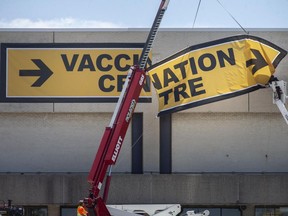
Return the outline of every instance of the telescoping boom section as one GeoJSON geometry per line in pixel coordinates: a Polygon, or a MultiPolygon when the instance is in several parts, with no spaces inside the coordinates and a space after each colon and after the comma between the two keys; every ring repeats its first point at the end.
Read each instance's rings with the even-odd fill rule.
{"type": "MultiPolygon", "coordinates": [[[[99,197],[99,194],[107,171],[109,167],[115,164],[119,155],[127,130],[133,113],[139,98],[140,93],[144,84],[146,77],[145,71],[138,68],[137,66],[133,66],[129,71],[124,86],[126,90],[122,92],[122,99],[118,101],[116,108],[119,112],[114,112],[110,125],[106,128],[99,147],[93,164],[88,177],[88,181],[91,185],[90,193],[89,198],[85,198],[85,202],[88,209],[96,207],[99,212],[99,207],[101,202],[106,199],[107,194],[104,193],[103,199],[99,197]]],[[[106,180],[106,181],[106,188],[110,182],[106,180]]],[[[105,214],[99,214],[99,213],[95,215],[103,215],[105,214]]],[[[107,176],[108,179],[111,176],[107,176]]]]}
{"type": "Polygon", "coordinates": [[[121,149],[122,145],[124,139],[134,110],[138,101],[141,90],[146,79],[145,71],[138,68],[134,66],[130,70],[124,85],[127,85],[126,90],[124,93],[121,103],[119,105],[119,113],[115,113],[115,111],[109,126],[110,127],[106,127],[105,131],[103,136],[97,153],[95,159],[88,177],[88,181],[93,185],[92,192],[95,196],[98,196],[105,176],[108,168],[108,166],[115,164],[121,149]]]}

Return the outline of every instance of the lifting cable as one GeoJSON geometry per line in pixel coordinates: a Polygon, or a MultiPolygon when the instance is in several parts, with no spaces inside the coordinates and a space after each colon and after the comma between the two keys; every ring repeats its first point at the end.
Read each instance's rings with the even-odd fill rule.
{"type": "Polygon", "coordinates": [[[240,27],[246,34],[249,34],[248,30],[247,32],[246,29],[243,27],[242,26],[236,19],[223,5],[224,4],[220,4],[222,3],[218,0],[217,1],[220,5],[230,16],[240,27]]]}
{"type": "MultiPolygon", "coordinates": [[[[249,34],[248,30],[247,32],[246,30],[236,19],[223,5],[219,0],[216,0],[219,4],[229,15],[238,25],[246,34],[249,34]]],[[[197,18],[201,3],[201,0],[199,0],[196,13],[194,19],[192,28],[194,28],[195,24],[197,18]]]]}
{"type": "Polygon", "coordinates": [[[198,14],[201,2],[201,0],[199,0],[199,1],[196,13],[194,19],[192,28],[194,28],[194,27],[198,14]]]}

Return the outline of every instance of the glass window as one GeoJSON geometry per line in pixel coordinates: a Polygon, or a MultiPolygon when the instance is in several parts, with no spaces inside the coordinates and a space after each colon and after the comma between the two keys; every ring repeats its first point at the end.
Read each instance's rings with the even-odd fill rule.
{"type": "Polygon", "coordinates": [[[61,214],[59,215],[63,216],[66,216],[77,215],[77,207],[61,207],[61,214]]]}
{"type": "Polygon", "coordinates": [[[194,211],[196,213],[200,213],[206,211],[204,210],[209,210],[211,216],[240,216],[242,215],[240,209],[238,207],[232,208],[220,208],[222,207],[217,208],[213,207],[213,208],[206,207],[208,208],[203,207],[199,208],[195,207],[183,207],[182,210],[183,208],[182,214],[181,212],[180,216],[185,216],[187,211],[194,211]]]}
{"type": "Polygon", "coordinates": [[[48,216],[48,209],[47,207],[39,206],[29,206],[27,207],[28,206],[24,207],[25,211],[25,216],[48,216]]]}
{"type": "Polygon", "coordinates": [[[205,211],[205,210],[209,210],[210,214],[210,215],[217,216],[222,216],[221,213],[221,208],[197,208],[197,211],[196,209],[195,213],[199,213],[205,211]]]}
{"type": "Polygon", "coordinates": [[[239,208],[222,208],[222,214],[220,215],[225,216],[241,216],[241,212],[239,208]]]}
{"type": "Polygon", "coordinates": [[[275,216],[274,212],[274,208],[256,208],[255,211],[255,216],[275,216]]]}
{"type": "Polygon", "coordinates": [[[271,207],[263,208],[265,207],[261,208],[257,207],[256,209],[255,207],[255,216],[288,216],[288,207],[271,207]]]}
{"type": "Polygon", "coordinates": [[[279,208],[280,214],[282,216],[288,216],[288,207],[281,207],[279,208]]]}

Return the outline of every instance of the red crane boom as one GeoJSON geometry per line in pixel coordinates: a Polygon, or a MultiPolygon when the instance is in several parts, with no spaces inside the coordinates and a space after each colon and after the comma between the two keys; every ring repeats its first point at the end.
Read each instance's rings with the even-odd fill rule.
{"type": "Polygon", "coordinates": [[[102,216],[110,216],[110,214],[106,207],[105,203],[107,198],[111,175],[111,168],[116,162],[120,152],[127,130],[146,78],[145,68],[147,63],[148,57],[150,51],[164,13],[168,7],[169,0],[162,0],[144,47],[142,51],[138,65],[131,67],[129,71],[113,115],[110,124],[106,128],[99,147],[94,161],[88,177],[88,181],[91,185],[90,193],[88,198],[85,198],[85,205],[89,211],[89,215],[102,216]],[[110,170],[106,180],[104,193],[102,199],[99,195],[104,180],[109,167],[110,165],[110,170]]]}

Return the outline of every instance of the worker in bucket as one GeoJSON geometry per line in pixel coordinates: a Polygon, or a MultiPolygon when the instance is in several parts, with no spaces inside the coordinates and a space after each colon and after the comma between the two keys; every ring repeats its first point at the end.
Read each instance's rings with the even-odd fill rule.
{"type": "Polygon", "coordinates": [[[84,205],[84,204],[83,200],[80,200],[77,208],[77,216],[87,216],[88,214],[88,213],[85,208],[84,205]]]}

